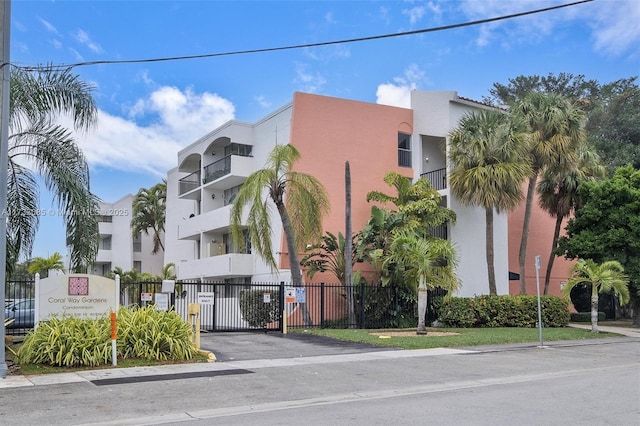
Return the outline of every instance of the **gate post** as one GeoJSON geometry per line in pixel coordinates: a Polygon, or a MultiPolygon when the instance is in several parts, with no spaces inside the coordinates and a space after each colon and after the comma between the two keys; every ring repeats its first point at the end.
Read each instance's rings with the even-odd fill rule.
{"type": "Polygon", "coordinates": [[[285,305],[284,301],[285,297],[285,292],[284,281],[281,281],[279,285],[279,330],[282,334],[284,331],[284,325],[285,305]]]}
{"type": "Polygon", "coordinates": [[[324,313],[325,307],[325,283],[321,281],[320,286],[320,299],[321,297],[320,304],[320,328],[324,328],[325,326],[325,311],[324,313]]]}

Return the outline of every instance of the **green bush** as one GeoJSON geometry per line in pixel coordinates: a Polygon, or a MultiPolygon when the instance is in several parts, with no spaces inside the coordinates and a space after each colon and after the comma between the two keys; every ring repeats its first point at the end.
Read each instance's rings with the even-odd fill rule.
{"type": "Polygon", "coordinates": [[[278,290],[272,290],[268,291],[259,289],[251,289],[241,291],[239,301],[243,319],[249,323],[251,327],[265,328],[267,324],[280,319],[280,311],[279,302],[280,298],[278,290]],[[264,292],[270,293],[270,302],[264,303],[264,292]]]}
{"type": "MultiPolygon", "coordinates": [[[[27,335],[17,355],[18,362],[26,364],[41,364],[70,367],[81,366],[95,366],[112,363],[110,318],[106,316],[97,320],[81,319],[71,317],[55,318],[39,323],[38,327],[27,335]]],[[[190,359],[198,353],[191,343],[191,327],[174,311],[158,311],[153,305],[142,308],[120,308],[117,318],[117,356],[123,358],[128,357],[159,360],[168,360],[190,359]]]]}
{"type": "MultiPolygon", "coordinates": [[[[537,296],[517,296],[479,296],[472,298],[453,298],[443,301],[439,311],[439,321],[448,326],[461,328],[480,327],[535,327],[538,321],[537,296]]],[[[567,325],[569,321],[568,303],[563,299],[553,296],[541,296],[542,322],[545,327],[562,327],[567,325]]]]}
{"type": "MultiPolygon", "coordinates": [[[[570,314],[570,318],[571,322],[591,322],[591,312],[579,312],[577,313],[572,313],[570,314]]],[[[598,321],[604,321],[606,316],[604,312],[598,312],[598,321]]]]}

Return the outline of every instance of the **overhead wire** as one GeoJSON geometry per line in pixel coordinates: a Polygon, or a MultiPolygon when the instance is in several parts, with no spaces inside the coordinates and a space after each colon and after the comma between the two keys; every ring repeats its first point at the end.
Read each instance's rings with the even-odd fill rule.
{"type": "MultiPolygon", "coordinates": [[[[401,32],[339,40],[313,43],[309,43],[286,46],[243,50],[226,52],[153,58],[122,60],[103,60],[87,61],[74,63],[42,66],[19,66],[11,63],[14,67],[28,71],[35,71],[43,69],[69,69],[84,66],[113,64],[149,63],[208,58],[279,51],[351,43],[428,33],[467,27],[541,13],[577,5],[594,1],[595,0],[581,0],[575,2],[522,12],[518,13],[448,25],[401,32]]],[[[0,69],[7,64],[3,63],[0,69]]]]}

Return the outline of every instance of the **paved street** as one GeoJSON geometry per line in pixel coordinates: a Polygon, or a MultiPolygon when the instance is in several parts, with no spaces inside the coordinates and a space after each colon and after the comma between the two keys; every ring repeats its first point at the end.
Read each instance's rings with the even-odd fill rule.
{"type": "MultiPolygon", "coordinates": [[[[627,337],[550,344],[546,349],[528,345],[479,348],[472,350],[441,349],[408,351],[337,348],[332,355],[327,342],[303,341],[266,335],[256,336],[257,355],[270,348],[284,356],[248,357],[216,363],[147,368],[106,370],[24,378],[23,386],[0,388],[0,425],[137,425],[148,424],[285,425],[296,423],[315,425],[349,424],[353,425],[424,424],[447,425],[637,425],[640,418],[640,339],[627,337]],[[288,344],[298,347],[297,351],[287,350],[288,344]]],[[[251,352],[250,336],[242,336],[247,353],[251,352]]]]}

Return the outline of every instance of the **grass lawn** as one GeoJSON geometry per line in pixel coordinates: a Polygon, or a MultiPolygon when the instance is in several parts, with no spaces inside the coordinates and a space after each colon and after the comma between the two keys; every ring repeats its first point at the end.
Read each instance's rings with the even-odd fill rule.
{"type": "MultiPolygon", "coordinates": [[[[416,335],[415,329],[397,330],[328,329],[292,330],[297,333],[308,333],[348,341],[367,343],[380,346],[408,349],[421,349],[443,347],[457,347],[521,343],[539,343],[539,329],[532,328],[428,328],[428,334],[420,336],[416,335]]],[[[583,340],[597,338],[615,337],[619,334],[602,332],[598,333],[592,333],[588,330],[567,327],[565,328],[543,328],[543,342],[566,340],[583,340]]]]}

